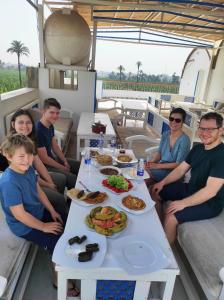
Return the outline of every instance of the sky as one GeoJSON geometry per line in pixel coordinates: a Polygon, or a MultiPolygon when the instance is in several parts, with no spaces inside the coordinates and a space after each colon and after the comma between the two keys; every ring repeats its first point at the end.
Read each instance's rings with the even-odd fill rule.
{"type": "MultiPolygon", "coordinates": [[[[136,62],[141,61],[142,63],[141,70],[148,74],[166,74],[171,75],[175,72],[177,75],[181,75],[182,69],[187,57],[192,49],[188,48],[168,47],[134,44],[129,44],[97,40],[96,57],[96,71],[118,72],[118,66],[121,65],[125,68],[125,72],[129,72],[136,73],[137,69],[136,62]]],[[[25,0],[8,0],[3,2],[2,0],[0,14],[0,60],[7,63],[17,63],[17,57],[14,53],[13,55],[6,52],[13,40],[18,40],[24,43],[30,50],[30,54],[28,57],[24,56],[21,57],[21,62],[26,65],[37,66],[39,61],[39,52],[37,27],[36,12],[32,6],[25,0]]]]}

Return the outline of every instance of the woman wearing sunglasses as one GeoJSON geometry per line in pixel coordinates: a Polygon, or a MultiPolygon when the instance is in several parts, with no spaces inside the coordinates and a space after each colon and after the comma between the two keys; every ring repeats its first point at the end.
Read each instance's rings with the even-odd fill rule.
{"type": "Polygon", "coordinates": [[[188,136],[183,131],[182,127],[186,116],[186,112],[181,108],[174,108],[170,114],[169,119],[169,124],[170,130],[163,133],[159,147],[158,152],[155,153],[151,161],[147,162],[145,167],[149,171],[150,175],[150,180],[147,184],[152,184],[156,182],[160,181],[165,177],[183,161],[187,155],[190,150],[190,140],[188,136]]]}

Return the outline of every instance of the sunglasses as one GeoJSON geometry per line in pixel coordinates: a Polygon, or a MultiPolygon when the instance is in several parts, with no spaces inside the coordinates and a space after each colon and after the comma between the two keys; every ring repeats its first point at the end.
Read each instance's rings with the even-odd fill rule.
{"type": "Polygon", "coordinates": [[[178,118],[169,117],[169,121],[171,122],[175,121],[177,123],[181,123],[182,121],[182,119],[178,118]]]}

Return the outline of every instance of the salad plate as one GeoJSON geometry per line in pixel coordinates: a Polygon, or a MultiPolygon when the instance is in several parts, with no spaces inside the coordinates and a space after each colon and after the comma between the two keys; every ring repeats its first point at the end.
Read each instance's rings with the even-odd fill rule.
{"type": "Polygon", "coordinates": [[[119,194],[129,192],[132,188],[133,190],[133,185],[131,181],[126,178],[122,176],[114,175],[112,175],[102,181],[102,185],[110,191],[116,194],[119,194]]]}

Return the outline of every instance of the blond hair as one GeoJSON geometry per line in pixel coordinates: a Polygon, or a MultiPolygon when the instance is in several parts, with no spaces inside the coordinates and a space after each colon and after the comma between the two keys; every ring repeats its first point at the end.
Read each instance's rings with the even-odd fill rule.
{"type": "Polygon", "coordinates": [[[16,150],[22,147],[25,149],[26,153],[30,154],[34,154],[35,152],[35,148],[33,143],[31,139],[28,137],[24,135],[18,134],[14,134],[6,137],[3,141],[1,145],[1,150],[3,154],[4,155],[13,156],[16,150]]]}

